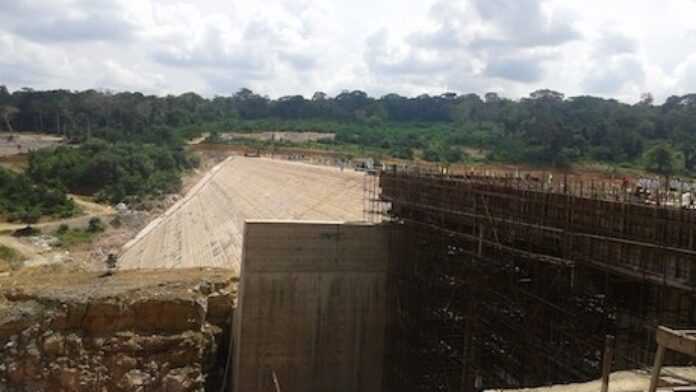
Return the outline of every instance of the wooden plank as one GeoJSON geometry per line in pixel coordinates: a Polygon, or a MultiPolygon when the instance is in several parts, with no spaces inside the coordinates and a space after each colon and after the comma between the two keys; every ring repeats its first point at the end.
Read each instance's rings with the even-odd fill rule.
{"type": "Polygon", "coordinates": [[[668,349],[682,353],[687,355],[696,356],[696,331],[685,331],[673,330],[662,326],[657,328],[656,336],[656,340],[658,344],[668,349]]]}
{"type": "Polygon", "coordinates": [[[602,368],[602,377],[601,392],[608,392],[609,384],[609,380],[613,359],[614,344],[615,340],[614,336],[607,335],[605,339],[605,349],[603,357],[602,368]]]}

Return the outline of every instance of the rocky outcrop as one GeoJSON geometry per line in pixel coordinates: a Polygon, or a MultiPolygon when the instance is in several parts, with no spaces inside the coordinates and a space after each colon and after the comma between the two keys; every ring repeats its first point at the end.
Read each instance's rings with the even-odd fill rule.
{"type": "Polygon", "coordinates": [[[218,390],[223,376],[228,347],[229,327],[233,309],[234,282],[226,278],[224,273],[217,271],[209,274],[198,273],[192,278],[173,279],[167,275],[163,282],[156,277],[147,284],[134,287],[127,279],[152,279],[145,273],[130,273],[107,278],[96,278],[92,285],[77,286],[76,290],[33,290],[15,287],[0,293],[5,297],[0,303],[0,392],[50,391],[147,391],[180,392],[218,390]],[[88,294],[84,289],[95,290],[88,294]]]}

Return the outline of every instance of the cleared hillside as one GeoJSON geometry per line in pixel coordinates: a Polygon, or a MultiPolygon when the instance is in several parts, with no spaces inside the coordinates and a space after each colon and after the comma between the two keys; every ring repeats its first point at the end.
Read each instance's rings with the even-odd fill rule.
{"type": "Polygon", "coordinates": [[[193,188],[186,196],[159,218],[146,227],[137,237],[126,245],[119,261],[119,269],[126,269],[215,267],[233,269],[238,274],[240,262],[243,226],[246,219],[261,219],[330,220],[357,221],[363,218],[363,188],[364,174],[348,170],[270,159],[233,157],[218,165],[193,188]]]}

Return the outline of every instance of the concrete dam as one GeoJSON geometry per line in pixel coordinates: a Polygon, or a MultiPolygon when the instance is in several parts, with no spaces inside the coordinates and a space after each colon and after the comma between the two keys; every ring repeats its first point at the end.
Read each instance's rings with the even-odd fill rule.
{"type": "MultiPolygon", "coordinates": [[[[553,186],[510,176],[460,175],[394,169],[383,173],[366,187],[368,205],[389,218],[378,225],[248,222],[236,330],[236,390],[290,390],[471,391],[486,388],[514,388],[591,380],[600,377],[607,336],[613,337],[613,370],[639,369],[651,367],[655,356],[655,331],[660,324],[681,330],[696,325],[696,212],[665,205],[645,205],[617,197],[607,184],[603,193],[585,194],[578,191],[587,187],[566,177],[553,186]]],[[[674,352],[667,359],[672,364],[689,364],[690,358],[674,352]]]]}
{"type": "MultiPolygon", "coordinates": [[[[165,273],[123,271],[97,285],[84,282],[87,295],[80,297],[46,289],[51,282],[37,281],[37,288],[24,291],[11,288],[4,295],[27,312],[0,316],[0,347],[9,347],[0,371],[0,391],[24,391],[26,386],[57,385],[59,390],[89,391],[105,387],[109,390],[270,392],[321,391],[479,391],[582,382],[598,379],[607,366],[603,357],[612,341],[610,371],[650,369],[656,358],[656,332],[660,326],[681,330],[696,326],[696,211],[672,206],[636,203],[612,185],[583,184],[571,178],[557,178],[554,184],[514,175],[460,174],[409,168],[393,168],[365,178],[362,222],[245,219],[236,277],[226,270],[199,268],[195,279],[183,283],[175,278],[181,269],[165,273]],[[43,373],[34,371],[52,358],[64,365],[43,373]]],[[[689,365],[692,358],[670,350],[663,359],[666,365],[689,365]]]]}

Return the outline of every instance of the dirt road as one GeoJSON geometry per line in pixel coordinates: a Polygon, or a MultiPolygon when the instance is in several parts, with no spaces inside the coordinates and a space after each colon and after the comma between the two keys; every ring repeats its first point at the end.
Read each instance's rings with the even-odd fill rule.
{"type": "Polygon", "coordinates": [[[120,269],[214,267],[227,268],[238,272],[241,253],[243,224],[246,219],[282,219],[359,221],[363,217],[363,173],[335,168],[310,165],[301,163],[267,159],[234,157],[223,162],[206,175],[186,196],[159,218],[154,221],[125,246],[118,265],[120,269]]]}
{"type": "MultiPolygon", "coordinates": [[[[46,248],[38,245],[27,239],[21,239],[13,237],[9,233],[27,226],[25,223],[8,223],[4,222],[0,224],[0,232],[8,233],[4,235],[0,235],[0,244],[11,248],[19,252],[23,257],[22,267],[28,267],[53,263],[67,259],[66,250],[61,248],[46,248]]],[[[109,206],[98,204],[76,195],[70,195],[76,204],[86,213],[78,217],[42,222],[31,225],[45,233],[49,233],[56,230],[60,225],[66,224],[71,227],[87,227],[91,218],[98,217],[105,220],[109,217],[115,214],[114,209],[109,206]]]]}
{"type": "MultiPolygon", "coordinates": [[[[115,210],[111,207],[93,202],[79,196],[74,195],[70,195],[74,202],[82,209],[85,214],[77,217],[55,220],[45,221],[30,225],[34,228],[45,230],[52,230],[57,228],[62,224],[66,224],[72,227],[78,226],[81,227],[86,227],[90,219],[94,217],[104,218],[115,214],[115,210]]],[[[26,227],[27,223],[16,223],[0,222],[0,232],[5,232],[17,230],[26,227]]]]}

